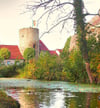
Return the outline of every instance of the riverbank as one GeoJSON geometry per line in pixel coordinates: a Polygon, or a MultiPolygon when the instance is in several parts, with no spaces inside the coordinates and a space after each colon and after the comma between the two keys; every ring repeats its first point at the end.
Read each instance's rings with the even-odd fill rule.
{"type": "MultiPolygon", "coordinates": [[[[100,95],[100,87],[95,85],[79,84],[70,83],[66,82],[58,81],[41,81],[37,80],[23,79],[13,79],[15,78],[9,79],[7,77],[6,81],[5,79],[0,80],[0,88],[4,90],[7,94],[9,96],[10,96],[19,102],[21,106],[21,108],[59,108],[66,107],[77,108],[81,107],[82,108],[86,108],[88,104],[89,106],[89,108],[93,108],[91,106],[97,107],[99,108],[100,106],[98,103],[100,102],[99,98],[98,98],[100,95]]],[[[0,107],[1,108],[8,108],[6,107],[0,107]]],[[[17,108],[15,107],[14,107],[13,108],[17,108]]],[[[9,107],[11,108],[13,107],[9,107]]]]}
{"type": "Polygon", "coordinates": [[[0,90],[0,108],[20,108],[20,104],[17,102],[19,101],[17,101],[11,97],[7,95],[4,91],[0,90]]]}

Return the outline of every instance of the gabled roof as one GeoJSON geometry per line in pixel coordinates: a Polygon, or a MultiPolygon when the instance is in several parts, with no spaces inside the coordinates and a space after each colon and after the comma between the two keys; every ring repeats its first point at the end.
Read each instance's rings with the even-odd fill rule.
{"type": "Polygon", "coordinates": [[[58,50],[60,52],[64,51],[61,49],[55,49],[58,50]]]}
{"type": "Polygon", "coordinates": [[[41,52],[41,50],[45,51],[49,51],[49,50],[41,40],[39,40],[39,48],[41,52]]]}
{"type": "Polygon", "coordinates": [[[17,45],[0,45],[0,48],[7,48],[11,53],[11,55],[9,59],[24,59],[19,50],[19,49],[17,45]]]}
{"type": "MultiPolygon", "coordinates": [[[[20,52],[19,47],[16,45],[0,45],[0,48],[7,48],[11,53],[11,55],[9,59],[24,59],[21,53],[20,52]]],[[[53,51],[49,50],[41,40],[39,40],[39,48],[41,52],[41,50],[44,51],[49,51],[50,53],[50,54],[54,55],[52,54],[59,55],[57,52],[57,51],[61,52],[61,50],[59,49],[53,51]]]]}
{"type": "Polygon", "coordinates": [[[54,50],[50,51],[49,51],[51,55],[57,55],[56,51],[52,51],[54,50]]]}
{"type": "Polygon", "coordinates": [[[59,56],[62,51],[62,49],[55,49],[57,50],[53,50],[49,51],[51,55],[55,55],[59,56]]]}
{"type": "Polygon", "coordinates": [[[62,50],[63,49],[50,50],[49,50],[41,40],[39,40],[39,48],[41,52],[41,50],[44,51],[49,51],[49,52],[51,55],[55,55],[59,56],[59,55],[62,50]]]}

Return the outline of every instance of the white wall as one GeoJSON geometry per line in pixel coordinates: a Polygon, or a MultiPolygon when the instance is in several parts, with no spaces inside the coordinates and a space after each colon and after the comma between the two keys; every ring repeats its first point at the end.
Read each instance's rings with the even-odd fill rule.
{"type": "MultiPolygon", "coordinates": [[[[15,62],[15,60],[11,59],[6,59],[8,60],[5,60],[2,62],[6,65],[13,65],[15,62]]],[[[21,60],[19,62],[21,63],[25,60],[21,60]]]]}

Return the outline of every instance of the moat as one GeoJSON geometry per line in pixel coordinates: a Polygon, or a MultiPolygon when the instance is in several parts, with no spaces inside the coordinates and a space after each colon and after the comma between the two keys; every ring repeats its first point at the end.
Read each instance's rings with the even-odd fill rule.
{"type": "Polygon", "coordinates": [[[26,79],[0,79],[0,88],[4,90],[7,94],[8,95],[12,97],[18,101],[20,102],[21,108],[100,108],[100,86],[96,85],[81,84],[77,84],[65,82],[55,81],[47,82],[49,81],[42,81],[26,79]]]}

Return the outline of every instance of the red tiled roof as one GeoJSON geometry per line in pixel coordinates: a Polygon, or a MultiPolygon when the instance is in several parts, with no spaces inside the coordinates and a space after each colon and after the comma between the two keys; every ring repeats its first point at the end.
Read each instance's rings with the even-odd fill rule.
{"type": "Polygon", "coordinates": [[[41,50],[45,51],[49,51],[49,50],[41,40],[39,40],[39,48],[41,52],[41,50]]]}
{"type": "Polygon", "coordinates": [[[49,51],[51,55],[57,55],[56,51],[49,51]]]}
{"type": "Polygon", "coordinates": [[[60,52],[64,51],[61,49],[55,49],[58,50],[60,52]]]}
{"type": "Polygon", "coordinates": [[[62,49],[57,49],[55,50],[49,51],[51,55],[55,55],[59,56],[62,51],[62,49]]]}
{"type": "Polygon", "coordinates": [[[56,56],[60,55],[55,51],[57,51],[61,52],[63,50],[61,49],[53,50],[49,50],[41,40],[39,40],[39,48],[41,52],[41,50],[44,51],[49,51],[51,55],[58,55],[56,56]]]}
{"type": "Polygon", "coordinates": [[[21,54],[17,45],[0,45],[0,48],[7,48],[11,53],[11,55],[9,59],[24,59],[21,54]]]}
{"type": "MultiPolygon", "coordinates": [[[[0,48],[7,48],[11,53],[11,55],[9,59],[24,59],[20,52],[20,51],[17,45],[0,45],[0,48]]],[[[55,49],[55,51],[50,51],[40,39],[39,41],[39,48],[41,52],[41,50],[44,51],[49,51],[51,55],[52,54],[53,56],[53,54],[58,55],[55,49]]],[[[60,52],[61,52],[61,49],[56,49],[60,52]]]]}

